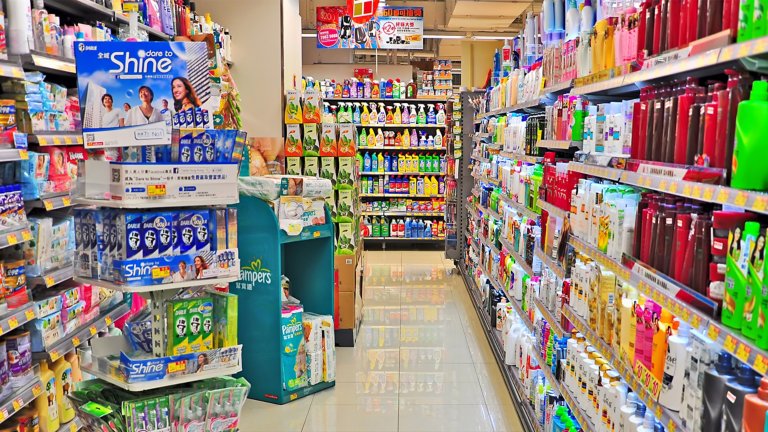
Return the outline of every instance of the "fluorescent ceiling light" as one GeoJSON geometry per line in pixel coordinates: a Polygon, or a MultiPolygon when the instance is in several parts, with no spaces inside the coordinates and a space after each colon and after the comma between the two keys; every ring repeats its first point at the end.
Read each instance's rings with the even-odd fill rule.
{"type": "Polygon", "coordinates": [[[425,39],[465,39],[466,37],[467,36],[459,35],[426,35],[426,34],[422,36],[425,39]]]}

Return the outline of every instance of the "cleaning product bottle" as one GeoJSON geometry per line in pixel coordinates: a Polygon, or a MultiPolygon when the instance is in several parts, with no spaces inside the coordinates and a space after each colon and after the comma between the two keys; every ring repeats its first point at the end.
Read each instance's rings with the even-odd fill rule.
{"type": "Polygon", "coordinates": [[[377,124],[382,126],[386,124],[386,117],[387,119],[384,103],[379,103],[377,124]]]}
{"type": "Polygon", "coordinates": [[[360,122],[361,124],[366,126],[370,124],[370,113],[368,109],[368,105],[367,103],[363,103],[363,108],[362,112],[360,116],[360,122]]]}
{"type": "Polygon", "coordinates": [[[381,91],[379,83],[377,80],[373,80],[371,84],[371,94],[370,98],[373,99],[378,99],[382,97],[381,95],[381,91]]]}
{"type": "Polygon", "coordinates": [[[370,106],[371,106],[371,110],[369,116],[369,124],[372,125],[379,125],[378,120],[378,112],[376,108],[376,103],[371,103],[370,106]]]}
{"type": "Polygon", "coordinates": [[[565,19],[566,40],[571,40],[576,38],[579,34],[579,28],[580,16],[576,0],[567,0],[567,9],[565,19]]]}
{"type": "MultiPolygon", "coordinates": [[[[410,139],[411,139],[410,147],[418,147],[419,145],[419,138],[417,133],[415,129],[411,129],[410,139]]],[[[413,111],[412,114],[413,116],[413,111]]]]}
{"type": "Polygon", "coordinates": [[[590,31],[594,25],[594,10],[590,0],[584,0],[583,6],[581,10],[580,17],[580,32],[590,31]]]}
{"type": "Polygon", "coordinates": [[[426,118],[426,124],[428,124],[432,125],[436,124],[436,115],[434,109],[435,108],[434,104],[428,104],[429,108],[426,118]]]}
{"type": "Polygon", "coordinates": [[[444,104],[437,104],[438,108],[438,111],[436,117],[436,124],[439,125],[445,125],[446,119],[446,115],[444,109],[444,104]]]}
{"type": "Polygon", "coordinates": [[[427,119],[426,114],[424,110],[424,104],[418,104],[419,108],[419,110],[417,115],[416,124],[422,125],[426,124],[427,119]]]}
{"type": "Polygon", "coordinates": [[[363,172],[371,172],[371,166],[372,162],[371,160],[370,153],[366,152],[364,156],[364,159],[363,172]]]}
{"type": "Polygon", "coordinates": [[[763,377],[756,394],[749,394],[745,396],[743,418],[743,432],[763,432],[763,428],[766,424],[766,411],[768,411],[768,377],[763,377]]]}
{"type": "Polygon", "coordinates": [[[428,135],[426,141],[426,147],[429,148],[433,148],[435,147],[435,143],[434,138],[432,135],[428,135]]]}
{"type": "Polygon", "coordinates": [[[729,380],[734,378],[736,373],[733,367],[731,355],[724,351],[719,354],[714,367],[704,372],[702,401],[703,411],[700,430],[705,431],[720,431],[722,426],[723,412],[723,405],[726,394],[726,385],[729,380]]]}
{"type": "Polygon", "coordinates": [[[677,326],[677,334],[670,336],[667,342],[667,347],[662,386],[659,397],[659,403],[664,406],[673,411],[680,411],[682,403],[683,387],[688,361],[688,354],[687,349],[690,327],[685,323],[675,319],[675,326],[677,326]]]}
{"type": "Polygon", "coordinates": [[[407,128],[405,128],[403,134],[402,133],[401,146],[404,147],[410,147],[411,140],[410,138],[410,134],[407,128]]]}
{"type": "Polygon", "coordinates": [[[60,423],[66,423],[75,418],[75,411],[68,396],[74,390],[74,386],[72,378],[72,365],[63,357],[54,362],[52,371],[55,377],[55,385],[56,399],[58,406],[60,423]]]}
{"type": "Polygon", "coordinates": [[[363,148],[367,147],[368,140],[367,137],[366,133],[365,128],[361,128],[361,131],[358,137],[358,147],[363,148]]]}
{"type": "Polygon", "coordinates": [[[393,116],[393,123],[391,124],[397,125],[401,125],[402,123],[402,114],[400,110],[400,103],[395,103],[395,108],[393,116]]]}
{"type": "Polygon", "coordinates": [[[371,128],[370,127],[367,136],[367,146],[370,147],[375,147],[376,145],[376,134],[375,134],[373,129],[371,128]]]}
{"type": "Polygon", "coordinates": [[[728,250],[726,261],[725,289],[723,297],[722,323],[737,330],[742,328],[744,319],[744,311],[747,281],[749,272],[748,267],[749,256],[760,229],[759,222],[747,221],[744,225],[743,234],[740,227],[736,227],[729,235],[728,250]]]}
{"type": "Polygon", "coordinates": [[[437,148],[444,148],[444,139],[440,129],[438,129],[435,134],[434,139],[434,146],[437,148]]]}
{"type": "Polygon", "coordinates": [[[378,172],[380,173],[384,172],[385,165],[384,164],[384,157],[382,153],[380,152],[377,157],[377,162],[376,167],[378,168],[378,172]]]}
{"type": "Polygon", "coordinates": [[[735,143],[732,162],[731,187],[739,189],[757,190],[762,191],[768,190],[768,170],[763,169],[761,160],[765,160],[766,156],[763,145],[768,139],[768,129],[753,127],[757,124],[765,124],[768,120],[768,82],[762,81],[753,81],[750,98],[739,103],[736,118],[736,126],[735,143]]]}
{"type": "Polygon", "coordinates": [[[664,376],[666,353],[667,355],[667,339],[669,334],[671,334],[671,328],[673,316],[667,309],[662,309],[660,317],[657,322],[657,328],[653,336],[652,349],[652,356],[651,373],[661,382],[664,376]]]}
{"type": "Polygon", "coordinates": [[[38,411],[40,428],[41,432],[57,432],[59,428],[60,424],[58,403],[56,397],[56,380],[54,374],[50,369],[46,361],[40,362],[40,378],[42,382],[43,393],[35,400],[35,407],[38,411]]]}
{"type": "Polygon", "coordinates": [[[379,128],[376,134],[376,146],[379,147],[383,147],[384,145],[384,136],[381,128],[379,128]]]}
{"type": "Polygon", "coordinates": [[[418,147],[422,148],[426,147],[426,139],[425,132],[421,131],[418,142],[418,147]]]}
{"type": "Polygon", "coordinates": [[[617,431],[628,431],[630,424],[630,419],[635,412],[638,401],[637,394],[633,392],[627,393],[627,395],[625,404],[621,406],[620,410],[620,421],[618,426],[617,431]]]}
{"type": "Polygon", "coordinates": [[[762,227],[749,253],[748,266],[749,271],[745,293],[744,302],[744,319],[742,327],[742,333],[747,337],[754,340],[758,335],[758,329],[760,308],[763,298],[762,286],[763,287],[764,256],[766,239],[765,232],[762,227]]]}
{"type": "Polygon", "coordinates": [[[416,104],[412,104],[410,105],[409,116],[409,124],[413,125],[417,124],[417,117],[418,117],[416,109],[416,104]]]}
{"type": "Polygon", "coordinates": [[[394,120],[394,115],[392,110],[392,106],[387,106],[386,109],[385,124],[388,125],[392,125],[394,120]]]}
{"type": "MultiPolygon", "coordinates": [[[[768,326],[766,322],[768,317],[768,295],[764,295],[768,292],[768,278],[764,278],[762,286],[762,291],[760,300],[756,307],[757,311],[752,312],[757,314],[759,318],[758,320],[756,332],[757,335],[755,343],[758,347],[764,350],[768,350],[768,326]]],[[[768,260],[764,260],[764,276],[768,266],[768,260]]]]}
{"type": "Polygon", "coordinates": [[[355,109],[352,116],[352,123],[356,124],[357,125],[361,124],[361,116],[360,105],[359,101],[354,103],[355,109]]]}
{"type": "Polygon", "coordinates": [[[749,365],[743,364],[738,369],[736,379],[730,379],[726,384],[726,392],[723,402],[724,406],[723,411],[723,432],[742,432],[745,397],[758,392],[758,378],[756,374],[749,365]]]}
{"type": "Polygon", "coordinates": [[[401,123],[404,125],[409,125],[410,121],[409,104],[405,103],[402,103],[403,109],[401,119],[401,123]]]}
{"type": "Polygon", "coordinates": [[[628,284],[622,284],[622,291],[620,317],[620,325],[619,342],[621,355],[629,360],[629,364],[634,364],[635,343],[637,322],[634,316],[634,310],[637,299],[637,292],[635,288],[628,284]]]}

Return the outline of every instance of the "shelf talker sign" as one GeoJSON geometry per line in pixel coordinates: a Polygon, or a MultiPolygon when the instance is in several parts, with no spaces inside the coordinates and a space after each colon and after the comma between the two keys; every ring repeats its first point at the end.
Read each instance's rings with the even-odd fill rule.
{"type": "Polygon", "coordinates": [[[353,5],[353,10],[357,7],[362,13],[372,8],[376,13],[367,21],[361,22],[351,14],[347,7],[339,6],[317,7],[316,11],[317,47],[323,49],[349,48],[356,49],[423,49],[423,7],[386,7],[373,8],[376,3],[369,0],[349,0],[355,3],[360,2],[360,6],[353,5]],[[371,3],[368,8],[362,3],[371,3]]]}

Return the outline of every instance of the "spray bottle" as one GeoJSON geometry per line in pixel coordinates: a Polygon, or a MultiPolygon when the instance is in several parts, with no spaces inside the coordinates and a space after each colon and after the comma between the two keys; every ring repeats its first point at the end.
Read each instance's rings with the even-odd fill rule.
{"type": "Polygon", "coordinates": [[[437,104],[438,108],[438,111],[436,117],[436,124],[439,125],[445,125],[446,119],[446,115],[444,109],[444,104],[437,104]]]}
{"type": "Polygon", "coordinates": [[[429,110],[426,117],[426,123],[432,125],[436,124],[436,115],[434,109],[434,104],[428,104],[429,108],[429,110]]]}
{"type": "Polygon", "coordinates": [[[364,125],[369,125],[370,123],[370,114],[368,110],[368,105],[367,103],[363,103],[363,110],[360,116],[360,124],[364,125]]]}
{"type": "Polygon", "coordinates": [[[378,125],[378,113],[376,109],[376,103],[370,103],[371,109],[369,117],[369,124],[372,125],[378,125]]]}
{"type": "Polygon", "coordinates": [[[391,106],[387,106],[386,109],[385,124],[388,125],[392,125],[394,120],[394,117],[391,106]]]}
{"type": "Polygon", "coordinates": [[[403,109],[401,119],[401,124],[406,125],[410,124],[410,116],[408,106],[410,105],[406,103],[403,103],[403,109]]]}
{"type": "Polygon", "coordinates": [[[440,130],[441,129],[437,129],[434,139],[434,146],[437,148],[444,148],[443,136],[440,130]]]}
{"type": "Polygon", "coordinates": [[[402,114],[400,110],[400,103],[395,103],[395,108],[396,106],[393,116],[393,123],[391,124],[397,125],[401,125],[402,123],[402,114]]]}
{"type": "Polygon", "coordinates": [[[352,116],[352,123],[356,124],[357,125],[361,124],[361,120],[360,103],[355,101],[354,106],[355,104],[355,109],[352,116]]]}
{"type": "Polygon", "coordinates": [[[417,115],[416,106],[415,104],[411,104],[409,123],[409,124],[413,125],[417,124],[417,115]]]}
{"type": "Polygon", "coordinates": [[[424,104],[418,104],[419,108],[419,111],[418,111],[416,124],[422,125],[426,124],[427,118],[426,114],[424,110],[424,104]]]}
{"type": "Polygon", "coordinates": [[[380,102],[379,104],[378,119],[378,123],[379,125],[383,125],[387,124],[386,119],[387,118],[385,110],[384,103],[380,102]]]}

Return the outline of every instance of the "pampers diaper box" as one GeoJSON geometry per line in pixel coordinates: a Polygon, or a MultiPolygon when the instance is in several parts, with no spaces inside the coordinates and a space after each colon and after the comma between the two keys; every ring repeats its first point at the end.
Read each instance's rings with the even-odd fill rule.
{"type": "Polygon", "coordinates": [[[219,100],[212,88],[209,70],[207,46],[205,42],[109,42],[77,41],[74,46],[85,148],[138,146],[145,145],[171,145],[171,130],[174,122],[184,114],[185,121],[183,125],[177,120],[178,127],[212,127],[211,115],[218,108],[219,100]],[[209,120],[209,125],[195,123],[191,125],[185,120],[189,117],[209,120]]]}
{"type": "Polygon", "coordinates": [[[287,305],[283,307],[281,315],[281,331],[282,335],[281,344],[281,360],[283,384],[284,391],[293,391],[307,386],[308,382],[307,359],[307,354],[304,337],[303,314],[303,307],[300,305],[287,305]]]}

